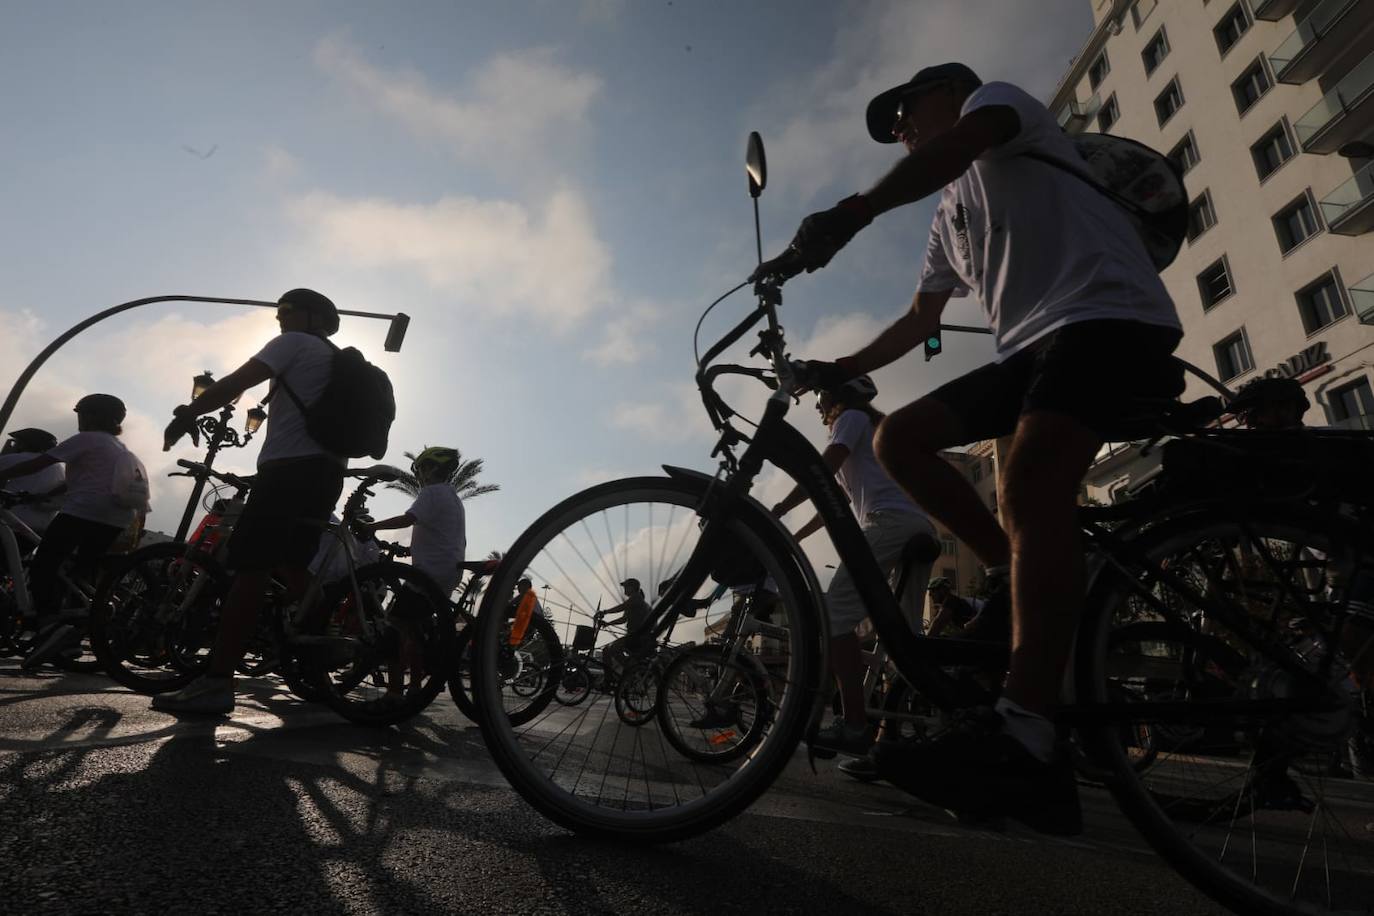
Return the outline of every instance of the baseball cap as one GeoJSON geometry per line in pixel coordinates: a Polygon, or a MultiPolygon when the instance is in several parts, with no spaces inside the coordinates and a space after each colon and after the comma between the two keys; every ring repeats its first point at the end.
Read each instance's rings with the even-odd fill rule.
{"type": "Polygon", "coordinates": [[[982,82],[972,69],[961,63],[951,62],[926,67],[918,71],[909,81],[882,92],[871,100],[866,111],[867,126],[871,137],[879,143],[894,143],[898,140],[891,134],[898,107],[903,98],[915,92],[940,84],[955,81],[981,86],[982,82]]]}

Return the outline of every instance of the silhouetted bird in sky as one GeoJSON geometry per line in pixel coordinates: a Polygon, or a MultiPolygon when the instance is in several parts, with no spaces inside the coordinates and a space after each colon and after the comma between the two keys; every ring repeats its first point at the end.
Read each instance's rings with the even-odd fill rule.
{"type": "Polygon", "coordinates": [[[182,145],[182,149],[188,153],[202,160],[207,159],[214,154],[217,149],[217,144],[211,147],[208,151],[203,153],[196,149],[187,145],[182,145]]]}

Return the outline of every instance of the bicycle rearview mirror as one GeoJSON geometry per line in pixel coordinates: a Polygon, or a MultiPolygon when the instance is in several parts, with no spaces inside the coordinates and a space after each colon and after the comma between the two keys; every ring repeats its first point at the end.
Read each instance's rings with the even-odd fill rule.
{"type": "Polygon", "coordinates": [[[756,131],[751,131],[748,138],[746,153],[746,169],[749,180],[749,190],[751,197],[757,199],[766,186],[767,178],[767,166],[763,143],[760,134],[756,131]]]}

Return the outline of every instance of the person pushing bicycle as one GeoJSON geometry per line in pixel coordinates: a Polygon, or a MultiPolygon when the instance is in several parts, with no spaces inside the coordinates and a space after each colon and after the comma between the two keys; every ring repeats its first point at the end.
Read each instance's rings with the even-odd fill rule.
{"type": "Polygon", "coordinates": [[[1084,558],[1075,514],[1080,482],[1124,407],[1134,401],[1174,400],[1183,390],[1182,368],[1171,356],[1181,337],[1181,324],[1149,254],[1125,212],[1082,177],[1083,160],[1046,107],[1013,84],[983,81],[961,62],[930,66],[871,100],[865,113],[870,137],[881,143],[902,142],[908,153],[873,187],[803,220],[787,252],[759,267],[756,278],[818,270],[879,214],[940,192],[918,286],[909,311],[858,352],[812,368],[820,388],[890,365],[937,331],[948,299],[974,292],[992,324],[996,359],[891,414],[880,424],[874,441],[878,460],[916,502],[970,546],[986,566],[991,579],[1008,583],[991,600],[1010,603],[1013,628],[1010,670],[996,709],[978,711],[935,741],[880,746],[875,759],[883,777],[929,802],[954,810],[994,808],[1048,833],[1081,833],[1081,815],[1072,764],[1057,745],[1051,721],[1083,596],[1084,558]],[[1005,435],[1013,437],[1000,482],[1001,525],[965,479],[939,456],[940,450],[1005,435]]]}
{"type": "Polygon", "coordinates": [[[228,545],[228,563],[236,575],[225,602],[207,673],[181,690],[154,697],[153,708],[171,712],[228,713],[234,708],[233,674],[254,629],[274,569],[280,569],[291,594],[301,595],[308,580],[308,565],[317,548],[321,531],[342,491],[347,459],[329,452],[310,436],[297,398],[310,405],[322,394],[329,380],[335,351],[326,339],[339,329],[339,316],[333,301],[313,290],[298,287],[280,296],[276,318],[282,331],[239,368],[215,382],[191,403],[177,407],[164,435],[164,451],[185,435],[197,438],[195,418],[231,403],[244,391],[271,379],[274,384],[270,412],[254,485],[228,545]],[[293,396],[275,397],[276,385],[288,385],[293,396]]]}

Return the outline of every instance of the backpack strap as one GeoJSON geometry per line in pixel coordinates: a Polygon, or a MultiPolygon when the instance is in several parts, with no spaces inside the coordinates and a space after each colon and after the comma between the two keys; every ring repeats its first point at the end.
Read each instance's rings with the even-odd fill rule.
{"type": "Polygon", "coordinates": [[[1055,158],[1033,151],[1026,151],[1018,155],[1039,161],[1076,177],[1142,221],[1148,221],[1156,215],[1129,199],[1099,183],[1088,175],[1055,158]]]}

